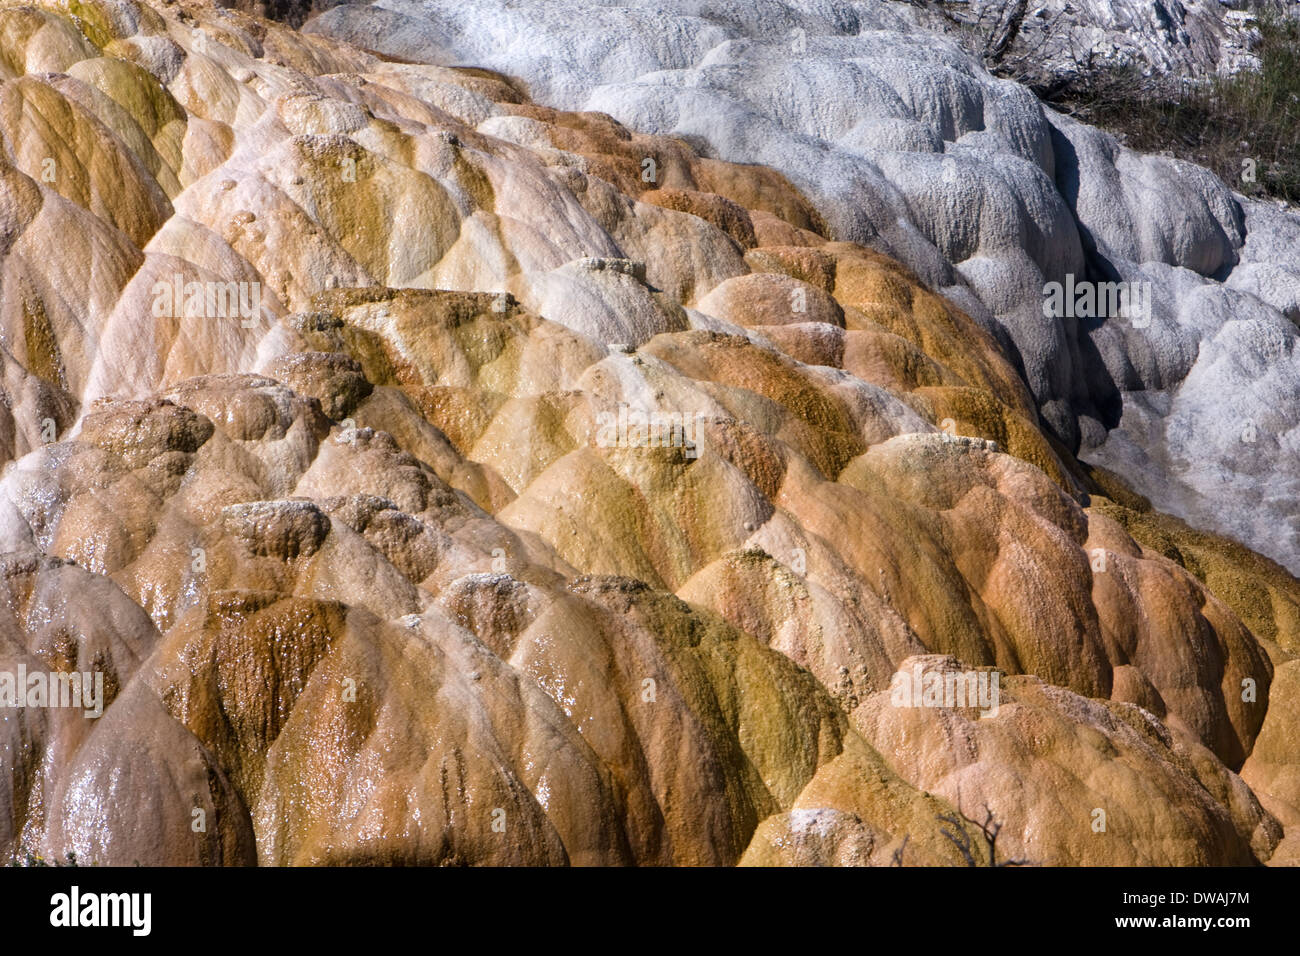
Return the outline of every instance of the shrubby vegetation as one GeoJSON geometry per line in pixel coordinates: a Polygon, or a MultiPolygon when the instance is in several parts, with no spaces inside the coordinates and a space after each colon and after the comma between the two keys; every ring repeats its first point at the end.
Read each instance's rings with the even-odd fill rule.
{"type": "Polygon", "coordinates": [[[1128,146],[1148,152],[1165,152],[1206,166],[1242,193],[1270,196],[1292,202],[1300,201],[1300,20],[1266,12],[1259,20],[1261,70],[1216,78],[1205,84],[1189,86],[1170,80],[1153,80],[1125,70],[1091,76],[1081,88],[1059,91],[1052,104],[1090,123],[1120,134],[1128,146]]]}
{"type": "Polygon", "coordinates": [[[992,73],[1024,83],[1051,107],[1116,134],[1128,146],[1146,152],[1163,153],[1204,165],[1244,194],[1300,202],[1300,19],[1271,0],[1249,3],[1259,35],[1258,53],[1262,69],[1200,81],[1173,75],[1147,76],[1136,66],[1097,65],[1065,79],[1043,68],[1033,49],[1013,56],[1003,55],[1010,39],[1007,24],[993,20],[969,22],[948,18],[966,38],[965,45],[981,57],[992,73]]]}

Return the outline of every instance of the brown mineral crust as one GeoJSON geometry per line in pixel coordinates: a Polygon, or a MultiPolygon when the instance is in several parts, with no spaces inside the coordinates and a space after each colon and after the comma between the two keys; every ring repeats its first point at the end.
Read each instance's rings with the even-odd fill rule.
{"type": "Polygon", "coordinates": [[[891,864],[962,864],[942,816],[997,814],[1004,853],[1042,864],[1201,865],[1299,861],[1300,791],[1294,758],[1300,582],[1249,550],[1161,515],[1111,475],[1082,464],[1049,437],[1010,355],[971,318],[881,253],[832,239],[817,209],[776,171],[706,158],[685,141],[632,131],[605,114],[563,112],[530,102],[521,84],[493,72],[395,62],[235,10],[123,0],[85,0],[74,17],[56,3],[0,4],[0,197],[0,461],[0,666],[103,671],[108,706],[98,722],[55,708],[1,722],[0,851],[112,864],[891,864]],[[997,672],[998,713],[951,705],[900,707],[890,694],[895,673],[997,672]],[[236,287],[235,308],[199,315],[158,304],[193,283],[236,287]],[[629,410],[666,416],[668,424],[627,427],[629,410]]]}

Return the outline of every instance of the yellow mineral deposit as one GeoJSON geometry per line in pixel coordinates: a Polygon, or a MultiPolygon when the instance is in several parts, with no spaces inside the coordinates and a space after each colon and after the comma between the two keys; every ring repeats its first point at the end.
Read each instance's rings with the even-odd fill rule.
{"type": "Polygon", "coordinates": [[[1004,826],[997,850],[1041,863],[1178,865],[1300,861],[1300,584],[1273,562],[1157,512],[1113,475],[1083,464],[1047,433],[1011,356],[978,324],[886,255],[833,238],[817,206],[774,170],[705,158],[684,141],[641,133],[598,113],[564,112],[531,102],[518,81],[486,70],[409,64],[211,4],[138,0],[27,0],[0,4],[0,257],[0,384],[0,671],[102,674],[104,713],[25,708],[1,724],[0,851],[107,864],[770,864],[845,863],[906,864],[962,864],[938,817],[990,807],[1004,826]],[[892,705],[891,677],[917,669],[997,672],[997,708],[892,705]],[[623,407],[692,426],[692,443],[597,439],[623,407]],[[204,304],[229,284],[260,296],[253,316],[204,304]],[[154,308],[159,291],[194,287],[196,308],[154,308]]]}

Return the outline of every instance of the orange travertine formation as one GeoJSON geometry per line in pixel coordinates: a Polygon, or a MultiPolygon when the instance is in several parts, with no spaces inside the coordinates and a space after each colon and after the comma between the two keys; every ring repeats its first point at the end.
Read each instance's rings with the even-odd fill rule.
{"type": "Polygon", "coordinates": [[[638,134],[601,115],[555,112],[498,74],[395,63],[270,22],[202,5],[79,0],[0,6],[0,342],[0,459],[0,668],[102,671],[109,705],[97,721],[68,710],[23,710],[0,724],[11,766],[0,791],[0,849],[108,863],[882,864],[963,863],[940,816],[992,811],[1003,824],[999,852],[1042,863],[1178,865],[1297,861],[1300,779],[1294,756],[1300,584],[1271,562],[1166,518],[1046,438],[1025,385],[992,336],[885,256],[828,238],[822,217],[779,173],[702,158],[689,143],[638,134]],[[998,674],[998,706],[899,706],[894,675],[998,674]]]}

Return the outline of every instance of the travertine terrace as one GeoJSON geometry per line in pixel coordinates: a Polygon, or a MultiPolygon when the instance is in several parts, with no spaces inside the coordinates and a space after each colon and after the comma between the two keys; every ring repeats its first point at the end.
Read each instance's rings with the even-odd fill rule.
{"type": "Polygon", "coordinates": [[[0,670],[103,672],[104,715],[36,707],[0,713],[0,850],[107,864],[963,864],[941,817],[997,815],[1000,854],[1045,864],[1280,864],[1300,861],[1300,582],[1259,551],[1164,512],[1068,440],[1082,408],[1025,380],[1030,339],[989,322],[982,303],[843,229],[842,200],[801,186],[792,171],[726,159],[704,142],[574,108],[495,64],[431,65],[312,28],[203,4],[75,0],[0,5],[0,670]],[[1001,675],[997,713],[966,706],[896,706],[893,676],[974,670],[1001,675]],[[601,423],[630,409],[698,423],[659,442],[632,427],[602,441],[601,423]]]}

